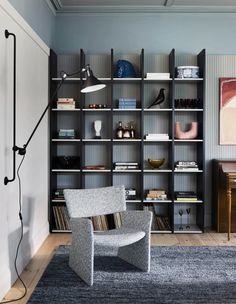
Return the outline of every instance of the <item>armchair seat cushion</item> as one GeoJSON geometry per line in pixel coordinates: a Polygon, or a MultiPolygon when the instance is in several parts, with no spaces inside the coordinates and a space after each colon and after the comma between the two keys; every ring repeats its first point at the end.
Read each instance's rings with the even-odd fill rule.
{"type": "Polygon", "coordinates": [[[107,231],[94,233],[94,244],[98,245],[116,247],[120,247],[129,245],[138,241],[144,238],[145,237],[145,233],[146,232],[135,229],[123,227],[115,229],[114,229],[107,231]]]}

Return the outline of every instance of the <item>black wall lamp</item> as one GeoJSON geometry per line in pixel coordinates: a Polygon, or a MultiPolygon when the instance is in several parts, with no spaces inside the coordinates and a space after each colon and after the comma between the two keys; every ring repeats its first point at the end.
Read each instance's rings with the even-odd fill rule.
{"type": "Polygon", "coordinates": [[[14,33],[11,33],[7,30],[5,30],[5,38],[8,39],[11,35],[14,40],[13,55],[13,145],[12,149],[13,153],[13,175],[11,179],[7,177],[4,178],[4,184],[6,185],[10,182],[14,182],[16,175],[16,152],[20,155],[25,155],[27,147],[35,133],[42,120],[48,109],[52,106],[54,98],[55,98],[59,90],[63,84],[66,78],[83,73],[85,77],[82,87],[81,92],[84,93],[88,93],[97,91],[106,87],[106,85],[101,83],[94,75],[89,65],[86,65],[83,69],[70,74],[65,73],[64,71],[60,72],[61,79],[57,87],[52,95],[51,99],[44,110],[34,128],[26,143],[21,147],[16,146],[16,37],[14,33]]]}

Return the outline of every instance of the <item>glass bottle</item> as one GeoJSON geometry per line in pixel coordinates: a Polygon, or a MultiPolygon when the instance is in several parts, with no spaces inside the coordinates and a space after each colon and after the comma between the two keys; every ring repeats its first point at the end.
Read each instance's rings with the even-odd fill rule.
{"type": "Polygon", "coordinates": [[[119,124],[116,130],[116,138],[121,139],[123,138],[123,134],[124,130],[122,126],[122,122],[120,121],[119,120],[119,124]]]}

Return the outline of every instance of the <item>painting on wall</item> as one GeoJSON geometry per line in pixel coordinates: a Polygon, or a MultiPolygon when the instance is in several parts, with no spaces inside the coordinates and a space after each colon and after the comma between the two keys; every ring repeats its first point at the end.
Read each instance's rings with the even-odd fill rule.
{"type": "Polygon", "coordinates": [[[236,145],[236,78],[220,78],[220,145],[236,145]]]}

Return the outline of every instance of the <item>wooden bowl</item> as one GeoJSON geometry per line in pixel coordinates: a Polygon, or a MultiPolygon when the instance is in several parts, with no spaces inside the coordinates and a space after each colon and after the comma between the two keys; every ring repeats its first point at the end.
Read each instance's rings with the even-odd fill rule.
{"type": "Polygon", "coordinates": [[[154,169],[157,169],[163,165],[165,161],[165,158],[161,159],[148,159],[148,162],[150,166],[154,169]]]}

